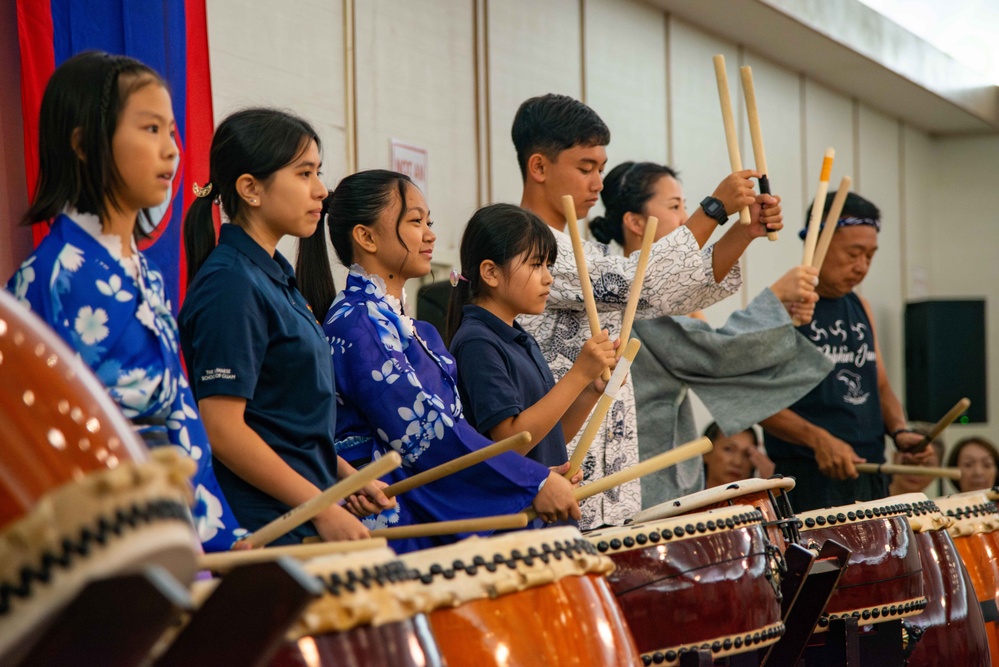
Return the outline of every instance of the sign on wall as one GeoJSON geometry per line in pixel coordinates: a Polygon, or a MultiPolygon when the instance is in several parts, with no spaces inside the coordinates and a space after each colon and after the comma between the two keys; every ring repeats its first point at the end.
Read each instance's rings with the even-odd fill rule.
{"type": "Polygon", "coordinates": [[[390,143],[391,147],[391,169],[402,174],[409,176],[426,197],[428,197],[428,153],[427,149],[415,146],[398,140],[392,139],[390,143]]]}

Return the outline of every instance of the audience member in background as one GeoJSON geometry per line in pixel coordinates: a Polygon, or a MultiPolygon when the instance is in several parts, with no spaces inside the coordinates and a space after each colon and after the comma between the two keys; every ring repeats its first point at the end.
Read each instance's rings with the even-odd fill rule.
{"type": "Polygon", "coordinates": [[[774,472],[774,464],[760,448],[760,441],[755,428],[751,427],[728,437],[722,432],[716,423],[712,422],[705,430],[704,435],[713,441],[714,449],[703,456],[705,468],[705,488],[723,485],[753,477],[769,478],[774,472]]]}
{"type": "Polygon", "coordinates": [[[999,451],[994,444],[980,436],[971,436],[957,442],[951,452],[947,460],[947,467],[958,467],[961,471],[961,478],[956,484],[958,491],[964,492],[991,488],[997,484],[997,471],[999,471],[999,451]]]}
{"type": "MultiPolygon", "coordinates": [[[[912,455],[897,450],[893,455],[893,463],[907,465],[921,465],[929,467],[939,467],[944,460],[945,445],[942,439],[939,437],[931,441],[930,446],[932,453],[928,458],[917,459],[912,455]]],[[[889,495],[924,492],[935,478],[921,475],[892,475],[889,487],[889,495]]],[[[913,431],[922,435],[927,435],[932,425],[924,422],[914,422],[911,427],[913,431]]]]}

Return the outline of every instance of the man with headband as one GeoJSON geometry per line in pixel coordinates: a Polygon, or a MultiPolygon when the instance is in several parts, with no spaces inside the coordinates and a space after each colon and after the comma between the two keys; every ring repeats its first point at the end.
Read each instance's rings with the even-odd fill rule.
{"type": "MultiPolygon", "coordinates": [[[[851,192],[847,197],[820,273],[816,290],[820,297],[811,322],[797,329],[836,365],[821,383],[798,402],[763,421],[766,450],[775,463],[777,473],[797,478],[796,488],[791,492],[792,507],[798,512],[887,497],[887,480],[881,475],[857,473],[856,462],[885,462],[885,435],[890,436],[901,451],[919,445],[922,437],[908,430],[905,413],[889,383],[876,340],[873,318],[868,302],[853,291],[866,276],[878,247],[880,212],[874,204],[851,192]]],[[[822,219],[828,213],[835,191],[827,195],[822,219]]],[[[933,453],[928,450],[912,457],[922,457],[933,453]]]]}

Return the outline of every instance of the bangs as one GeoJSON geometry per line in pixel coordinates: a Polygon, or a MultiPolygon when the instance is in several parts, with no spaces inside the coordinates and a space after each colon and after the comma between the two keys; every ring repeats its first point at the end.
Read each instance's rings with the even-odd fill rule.
{"type": "Polygon", "coordinates": [[[544,261],[546,265],[553,265],[557,259],[558,249],[556,238],[548,225],[532,213],[524,211],[530,220],[525,233],[520,239],[515,250],[510,256],[518,256],[526,253],[526,257],[530,259],[537,257],[544,261]]]}

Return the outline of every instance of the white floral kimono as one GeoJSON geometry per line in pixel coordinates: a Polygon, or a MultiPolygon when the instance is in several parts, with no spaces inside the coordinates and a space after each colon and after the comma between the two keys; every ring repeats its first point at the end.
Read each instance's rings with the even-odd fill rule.
{"type": "Polygon", "coordinates": [[[200,539],[207,551],[226,550],[243,532],[220,490],[212,468],[212,458],[207,436],[179,360],[177,327],[165,295],[162,274],[133,248],[132,257],[122,257],[120,238],[103,234],[97,217],[69,211],[55,218],[48,235],[8,282],[7,290],[48,323],[96,374],[127,418],[140,425],[145,435],[159,430],[170,444],[181,446],[199,466],[194,478],[195,502],[192,512],[200,539]]]}
{"type": "MultiPolygon", "coordinates": [[[[688,227],[683,226],[652,245],[636,318],[643,319],[674,314],[685,314],[711,305],[737,291],[741,285],[741,274],[738,263],[720,283],[714,281],[712,265],[713,245],[701,250],[688,227]]],[[[552,272],[554,280],[545,312],[539,315],[526,315],[519,318],[521,325],[536,338],[557,380],[570,369],[585,342],[591,335],[585,311],[580,282],[568,233],[554,230],[558,245],[558,256],[552,272]]],[[[589,449],[583,464],[584,484],[639,463],[636,407],[630,375],[619,391],[603,426],[589,449]]],[[[602,328],[609,330],[612,339],[619,337],[623,314],[637,267],[639,252],[627,257],[611,254],[607,245],[583,240],[583,247],[602,328]]],[[[620,524],[642,508],[640,482],[633,481],[582,502],[581,529],[620,524]]],[[[578,437],[568,444],[570,456],[578,441],[578,437]]],[[[673,444],[664,442],[664,450],[673,444]]]]}

